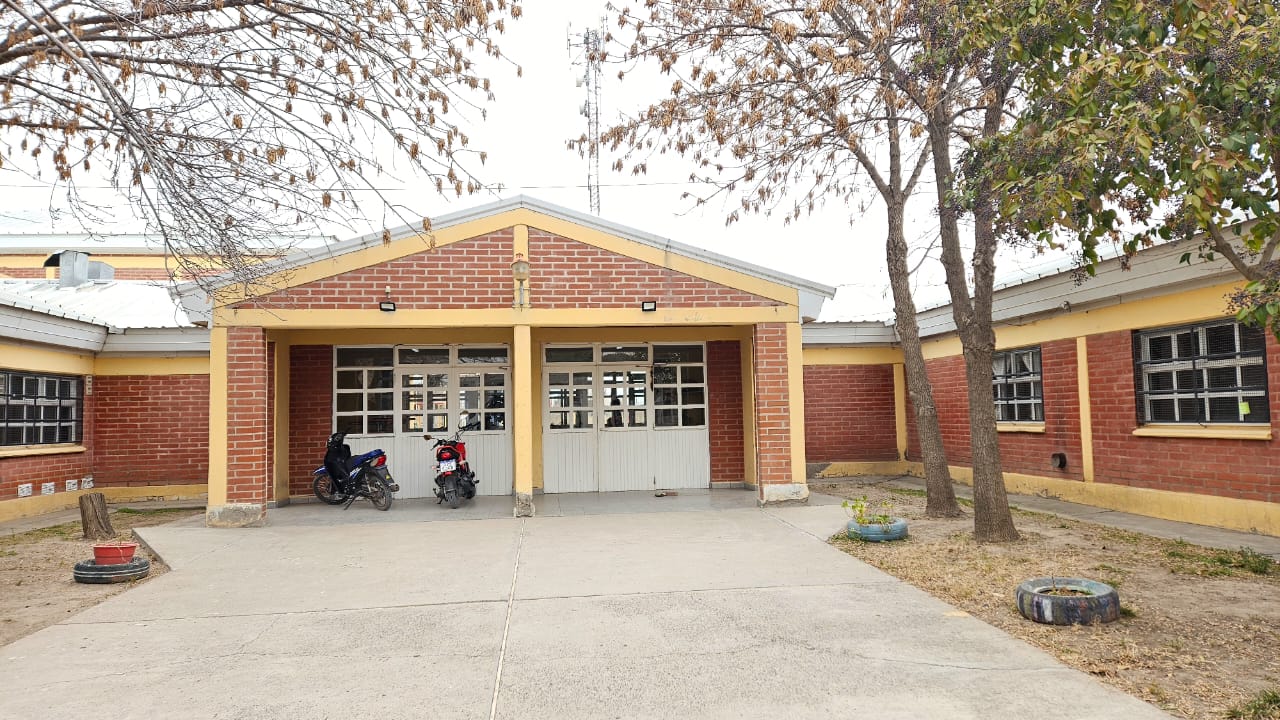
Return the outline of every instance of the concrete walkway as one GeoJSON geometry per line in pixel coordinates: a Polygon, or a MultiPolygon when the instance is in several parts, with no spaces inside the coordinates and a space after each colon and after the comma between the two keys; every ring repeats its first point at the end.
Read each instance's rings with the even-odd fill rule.
{"type": "MultiPolygon", "coordinates": [[[[560,503],[561,516],[481,518],[423,503],[399,503],[389,512],[300,505],[272,511],[270,527],[247,530],[211,530],[197,525],[145,528],[139,532],[174,570],[0,650],[0,718],[165,718],[829,718],[849,715],[879,718],[1110,718],[1136,720],[1168,716],[825,544],[845,519],[839,506],[821,504],[770,509],[709,507],[739,501],[718,492],[674,498],[611,497],[612,509],[581,499],[560,503]]],[[[487,500],[470,511],[486,513],[487,500]]]]}

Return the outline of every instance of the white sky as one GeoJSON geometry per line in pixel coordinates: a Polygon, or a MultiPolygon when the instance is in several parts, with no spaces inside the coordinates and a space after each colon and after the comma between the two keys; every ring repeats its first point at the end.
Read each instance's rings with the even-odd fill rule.
{"type": "MultiPolygon", "coordinates": [[[[587,162],[566,148],[566,141],[586,131],[586,119],[579,113],[587,92],[575,82],[583,70],[572,66],[567,34],[598,26],[605,13],[605,0],[567,0],[560,2],[525,2],[524,15],[498,41],[503,52],[524,68],[520,79],[511,68],[497,67],[490,75],[497,100],[488,106],[488,119],[472,118],[471,147],[488,151],[488,164],[478,172],[484,183],[504,188],[489,194],[450,200],[440,197],[424,183],[386,179],[386,195],[421,215],[434,216],[522,193],[588,213],[587,162]]],[[[882,208],[868,190],[864,210],[831,204],[786,227],[781,219],[747,216],[727,228],[723,218],[737,201],[698,208],[680,198],[690,167],[675,161],[662,168],[651,164],[648,177],[610,172],[610,156],[602,158],[601,216],[605,219],[839,288],[836,302],[828,302],[822,320],[890,319],[891,309],[883,251],[885,226],[882,208]]],[[[77,233],[83,228],[65,218],[50,224],[46,207],[58,205],[56,193],[34,188],[8,189],[0,203],[0,231],[35,232],[51,229],[77,233]]],[[[649,84],[637,77],[618,84],[615,71],[605,68],[601,109],[601,126],[657,100],[669,81],[649,84]]],[[[1006,279],[1044,272],[1067,261],[1065,256],[1045,257],[1012,250],[1001,253],[998,278],[1006,279]]],[[[916,280],[917,304],[922,308],[947,301],[939,267],[932,260],[924,262],[916,280]]],[[[908,220],[908,236],[919,248],[927,247],[936,225],[928,198],[923,196],[908,220]]],[[[342,238],[370,231],[374,227],[328,227],[326,231],[342,238]]],[[[370,218],[380,228],[381,216],[370,218]]]]}

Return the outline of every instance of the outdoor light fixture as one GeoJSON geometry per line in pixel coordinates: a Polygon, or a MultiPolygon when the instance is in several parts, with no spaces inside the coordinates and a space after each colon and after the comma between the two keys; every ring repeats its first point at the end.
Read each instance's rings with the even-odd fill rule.
{"type": "Polygon", "coordinates": [[[396,304],[391,299],[391,286],[386,286],[384,291],[386,299],[379,303],[379,310],[386,312],[394,312],[396,309],[396,304]]]}
{"type": "Polygon", "coordinates": [[[642,312],[652,312],[656,311],[657,307],[656,301],[649,300],[641,302],[641,307],[642,312]]]}
{"type": "Polygon", "coordinates": [[[515,260],[511,263],[511,267],[513,278],[517,284],[517,300],[516,307],[521,307],[525,306],[525,294],[526,284],[530,277],[530,263],[524,259],[523,253],[516,253],[515,260]]]}

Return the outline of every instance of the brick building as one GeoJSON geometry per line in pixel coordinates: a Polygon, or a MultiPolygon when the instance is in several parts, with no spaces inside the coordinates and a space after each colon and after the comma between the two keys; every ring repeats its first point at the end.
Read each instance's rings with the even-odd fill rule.
{"type": "MultiPolygon", "coordinates": [[[[32,250],[0,256],[0,311],[11,319],[0,331],[0,370],[6,441],[0,448],[0,519],[69,506],[86,478],[113,497],[208,495],[210,524],[260,523],[273,506],[311,497],[310,480],[330,432],[345,431],[354,450],[386,448],[403,497],[430,497],[430,459],[422,433],[453,433],[463,410],[481,427],[467,436],[484,494],[510,496],[520,512],[536,509],[537,493],[747,487],[763,502],[805,499],[807,476],[920,472],[920,457],[900,353],[891,324],[809,322],[834,290],[522,197],[436,219],[430,238],[412,230],[320,245],[276,261],[260,293],[228,285],[211,299],[185,285],[171,323],[123,319],[105,303],[69,302],[84,286],[51,288],[49,255],[32,250]],[[512,274],[517,256],[529,262],[527,281],[512,274]]],[[[1223,297],[1236,281],[1223,265],[1181,265],[1173,248],[1154,248],[1121,265],[1110,260],[1083,286],[1065,272],[1004,287],[996,295],[998,355],[991,379],[1009,488],[1161,517],[1280,534],[1279,350],[1275,338],[1238,326],[1226,314],[1223,297]]],[[[920,312],[919,319],[953,477],[968,479],[968,423],[962,358],[946,306],[920,312]]],[[[157,258],[121,252],[109,258],[154,274],[157,258]]],[[[149,287],[120,269],[100,287],[149,287]]]]}

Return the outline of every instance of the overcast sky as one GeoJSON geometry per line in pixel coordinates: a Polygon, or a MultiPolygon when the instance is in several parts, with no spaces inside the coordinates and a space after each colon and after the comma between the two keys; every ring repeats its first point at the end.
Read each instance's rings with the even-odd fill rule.
{"type": "MultiPolygon", "coordinates": [[[[571,62],[581,52],[568,48],[568,34],[599,26],[606,10],[604,0],[525,3],[524,17],[508,25],[508,33],[499,39],[500,48],[524,69],[521,79],[509,68],[497,67],[490,76],[496,96],[485,119],[472,115],[471,146],[488,152],[488,163],[479,173],[483,181],[495,188],[488,194],[449,200],[440,198],[426,184],[407,179],[386,181],[387,196],[420,214],[434,216],[521,193],[588,213],[587,163],[565,145],[586,130],[586,120],[580,113],[587,91],[576,82],[584,70],[571,62]]],[[[652,167],[645,178],[610,172],[608,155],[602,163],[601,217],[608,220],[840,288],[837,302],[828,304],[823,320],[889,318],[891,308],[883,259],[884,211],[868,190],[865,209],[832,204],[786,227],[779,218],[747,217],[726,228],[724,218],[731,205],[712,204],[698,209],[680,198],[690,167],[677,163],[652,167]]],[[[0,201],[0,230],[36,232],[49,228],[46,209],[52,198],[47,190],[6,191],[7,201],[0,201]]],[[[601,126],[656,99],[664,85],[637,78],[621,84],[606,70],[601,106],[601,126]]],[[[1002,253],[998,277],[1006,279],[1040,273],[1065,261],[1063,257],[1038,257],[1010,251],[1002,253]]],[[[946,301],[946,291],[934,261],[923,263],[916,282],[918,304],[923,307],[946,301]]],[[[927,247],[937,228],[927,196],[912,211],[907,232],[917,247],[927,247]]],[[[326,231],[341,238],[367,232],[371,227],[326,227],[326,231]]],[[[65,219],[53,227],[72,233],[80,228],[65,219]]]]}

